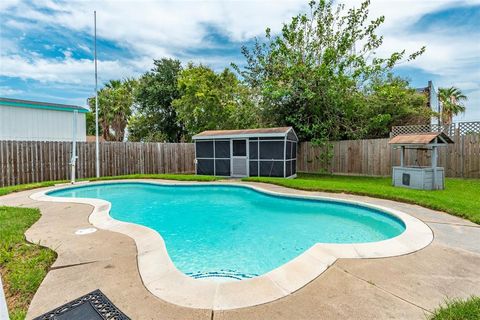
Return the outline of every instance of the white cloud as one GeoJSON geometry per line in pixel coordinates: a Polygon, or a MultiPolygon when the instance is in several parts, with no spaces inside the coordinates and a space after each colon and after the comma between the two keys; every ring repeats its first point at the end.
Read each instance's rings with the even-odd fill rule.
{"type": "Polygon", "coordinates": [[[174,52],[175,49],[203,45],[207,25],[213,25],[220,29],[235,41],[241,41],[263,34],[266,27],[271,25],[275,31],[281,29],[281,22],[285,21],[305,7],[307,1],[301,0],[268,0],[266,1],[163,1],[159,2],[151,1],[71,1],[60,4],[49,1],[37,1],[33,4],[22,3],[16,6],[11,10],[15,16],[64,27],[71,30],[92,32],[93,26],[93,11],[97,10],[97,33],[100,37],[118,42],[126,47],[130,47],[140,53],[151,54],[167,51],[174,52]],[[38,11],[37,6],[54,10],[54,14],[38,11]]]}
{"type": "Polygon", "coordinates": [[[87,53],[91,53],[92,51],[89,47],[81,44],[79,45],[78,46],[78,47],[87,53]]]}
{"type": "Polygon", "coordinates": [[[0,11],[2,11],[10,8],[16,5],[21,1],[19,0],[4,0],[0,1],[0,11]]]}
{"type": "MultiPolygon", "coordinates": [[[[206,38],[212,26],[229,37],[230,41],[242,42],[263,35],[266,27],[271,27],[274,32],[280,30],[283,22],[307,8],[308,0],[287,0],[241,1],[237,0],[211,1],[71,1],[60,2],[47,0],[27,2],[0,0],[0,9],[16,19],[5,19],[8,26],[28,33],[29,29],[44,25],[63,28],[66,33],[74,31],[93,34],[93,11],[97,10],[97,31],[99,38],[109,40],[136,55],[136,59],[103,61],[99,62],[99,73],[104,81],[113,78],[136,75],[151,68],[153,58],[165,57],[184,57],[184,53],[190,49],[213,47],[206,38]]],[[[413,31],[409,28],[425,14],[456,6],[480,4],[480,0],[373,0],[370,9],[372,17],[384,15],[386,19],[380,30],[384,36],[384,45],[378,54],[383,55],[403,49],[412,52],[426,44],[427,50],[423,56],[408,65],[434,75],[437,86],[455,85],[472,93],[469,105],[480,105],[480,41],[471,38],[471,34],[453,33],[454,25],[448,30],[413,31]]],[[[85,85],[92,82],[93,65],[91,60],[76,60],[66,51],[63,60],[20,56],[16,42],[1,33],[2,55],[0,59],[0,75],[57,83],[70,83],[85,85]]],[[[207,63],[216,68],[227,66],[231,62],[229,56],[190,56],[183,59],[207,63]]],[[[347,0],[345,6],[359,6],[362,0],[347,0]]],[[[71,44],[89,53],[91,49],[82,45],[71,44]]]]}
{"type": "Polygon", "coordinates": [[[9,96],[23,93],[25,91],[9,87],[10,86],[0,86],[0,96],[9,96]]]}
{"type": "MultiPolygon", "coordinates": [[[[40,58],[30,60],[18,55],[4,56],[1,57],[2,67],[1,65],[0,75],[10,77],[16,77],[22,79],[30,79],[45,83],[74,84],[81,86],[91,86],[94,78],[94,65],[92,60],[84,59],[73,59],[66,54],[65,59],[59,60],[40,58]]],[[[119,77],[128,77],[142,72],[133,66],[117,60],[111,61],[103,61],[99,60],[98,65],[99,75],[101,73],[100,82],[119,77]]]]}

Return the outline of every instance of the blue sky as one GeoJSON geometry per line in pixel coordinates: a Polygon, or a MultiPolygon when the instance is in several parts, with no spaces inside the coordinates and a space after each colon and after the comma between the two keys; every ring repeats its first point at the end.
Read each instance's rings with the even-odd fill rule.
{"type": "MultiPolygon", "coordinates": [[[[205,63],[218,70],[229,66],[232,61],[240,65],[244,61],[239,49],[243,45],[252,43],[254,37],[262,37],[267,26],[277,33],[284,22],[306,9],[308,0],[210,1],[195,0],[185,1],[66,1],[38,0],[34,1],[0,0],[0,96],[84,105],[94,91],[93,64],[93,10],[97,10],[99,73],[100,84],[114,78],[137,76],[151,68],[153,58],[170,57],[177,58],[185,63],[189,61],[205,63]]],[[[372,0],[371,11],[372,18],[384,14],[386,21],[379,31],[384,37],[384,44],[378,55],[386,54],[403,49],[412,52],[424,45],[428,48],[425,54],[413,62],[403,64],[396,68],[396,73],[409,79],[413,87],[425,86],[432,79],[437,87],[454,85],[460,88],[468,95],[467,110],[458,120],[480,120],[480,0],[372,0]]],[[[347,7],[358,5],[360,0],[343,1],[347,7]]]]}

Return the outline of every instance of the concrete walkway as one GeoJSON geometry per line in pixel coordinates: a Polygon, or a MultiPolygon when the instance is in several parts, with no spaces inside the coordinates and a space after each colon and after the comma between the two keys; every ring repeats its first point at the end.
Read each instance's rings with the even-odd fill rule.
{"type": "Polygon", "coordinates": [[[40,189],[11,194],[0,198],[0,205],[31,207],[41,209],[42,217],[25,233],[29,241],[42,244],[57,251],[58,257],[33,299],[27,318],[32,318],[98,288],[102,290],[121,310],[133,319],[315,319],[425,319],[431,311],[447,298],[461,297],[465,298],[473,294],[480,295],[480,226],[459,218],[418,206],[358,196],[299,191],[261,183],[263,188],[275,191],[353,199],[402,210],[426,222],[434,232],[435,239],[428,247],[417,252],[399,257],[376,259],[340,259],[320,276],[306,286],[291,295],[268,304],[236,310],[218,311],[183,308],[163,301],[150,294],[143,285],[137,269],[135,242],[127,236],[110,231],[100,230],[91,234],[80,236],[73,234],[77,229],[91,227],[87,219],[93,207],[81,204],[42,202],[31,200],[28,196],[40,189]]]}

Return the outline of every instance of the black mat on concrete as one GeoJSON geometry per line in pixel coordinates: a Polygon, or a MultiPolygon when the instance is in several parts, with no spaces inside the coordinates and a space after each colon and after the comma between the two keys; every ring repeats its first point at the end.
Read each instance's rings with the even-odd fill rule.
{"type": "Polygon", "coordinates": [[[98,289],[90,293],[63,305],[34,319],[35,320],[82,320],[131,320],[127,316],[120,311],[99,289],[98,289]]]}

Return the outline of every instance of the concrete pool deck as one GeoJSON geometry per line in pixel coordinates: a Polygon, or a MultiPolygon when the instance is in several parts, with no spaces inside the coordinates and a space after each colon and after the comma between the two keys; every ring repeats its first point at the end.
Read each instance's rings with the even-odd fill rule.
{"type": "Polygon", "coordinates": [[[165,302],[155,297],[144,287],[137,268],[137,253],[135,242],[129,237],[119,233],[102,230],[86,235],[80,236],[73,234],[77,229],[92,227],[87,220],[93,207],[84,204],[41,202],[30,199],[30,195],[40,190],[32,190],[0,197],[0,205],[35,207],[41,210],[43,217],[27,231],[27,240],[47,246],[57,251],[58,258],[36,294],[30,307],[28,317],[32,318],[99,287],[121,310],[134,319],[270,319],[395,318],[421,319],[446,298],[467,297],[472,294],[480,294],[480,226],[459,218],[417,206],[390,201],[350,195],[299,191],[271,185],[255,183],[268,190],[296,194],[326,196],[334,198],[355,200],[403,211],[422,220],[433,230],[435,239],[429,246],[417,252],[397,257],[372,259],[339,259],[323,273],[301,289],[279,300],[258,306],[225,311],[217,311],[186,308],[165,302]]]}

